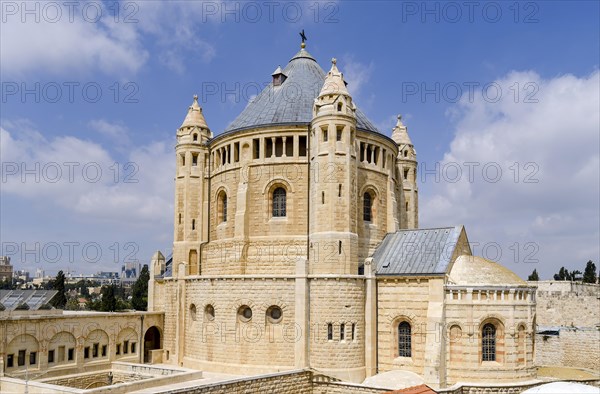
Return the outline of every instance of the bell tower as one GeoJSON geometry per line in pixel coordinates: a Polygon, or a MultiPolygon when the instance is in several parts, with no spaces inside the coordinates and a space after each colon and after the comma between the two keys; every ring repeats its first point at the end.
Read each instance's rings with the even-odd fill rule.
{"type": "Polygon", "coordinates": [[[198,96],[194,96],[193,101],[183,122],[177,132],[176,157],[175,198],[175,204],[173,262],[175,267],[182,262],[186,263],[186,275],[197,275],[201,273],[200,262],[200,245],[208,240],[208,179],[204,178],[208,176],[209,152],[207,143],[212,137],[212,133],[208,127],[198,102],[198,96]]]}
{"type": "Polygon", "coordinates": [[[403,124],[401,114],[397,118],[397,123],[392,132],[392,138],[398,146],[398,155],[396,161],[396,166],[403,193],[400,200],[400,228],[407,229],[411,229],[418,228],[418,197],[417,174],[417,164],[416,151],[407,132],[407,127],[403,124]]]}
{"type": "Polygon", "coordinates": [[[342,74],[337,68],[336,59],[332,59],[332,66],[325,78],[324,85],[314,103],[310,134],[310,167],[311,171],[310,192],[310,271],[316,274],[357,274],[358,268],[357,206],[357,185],[356,178],[357,168],[355,147],[356,127],[356,107],[348,91],[342,74]]]}

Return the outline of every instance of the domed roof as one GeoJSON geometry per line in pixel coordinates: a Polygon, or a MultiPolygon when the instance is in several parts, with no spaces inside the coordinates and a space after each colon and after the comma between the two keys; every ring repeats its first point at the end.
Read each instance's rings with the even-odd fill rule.
{"type": "MultiPolygon", "coordinates": [[[[294,56],[283,70],[283,74],[287,77],[281,85],[275,87],[272,82],[257,96],[251,100],[239,116],[226,128],[225,132],[262,126],[285,124],[307,124],[311,123],[314,101],[318,96],[324,84],[326,74],[313,57],[303,48],[294,56]]],[[[357,128],[378,133],[377,129],[361,111],[356,108],[357,128]]]]}
{"type": "Polygon", "coordinates": [[[512,271],[497,263],[478,256],[460,255],[455,261],[449,274],[449,282],[453,284],[460,285],[487,286],[491,285],[510,286],[527,286],[527,283],[520,278],[512,271]]]}

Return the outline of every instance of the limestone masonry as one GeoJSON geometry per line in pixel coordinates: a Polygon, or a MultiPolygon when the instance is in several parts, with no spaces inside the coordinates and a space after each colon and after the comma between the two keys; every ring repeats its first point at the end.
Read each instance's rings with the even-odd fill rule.
{"type": "Polygon", "coordinates": [[[303,45],[284,68],[278,67],[272,75],[272,82],[254,99],[223,133],[213,136],[196,96],[177,132],[173,256],[166,257],[158,251],[152,259],[149,301],[149,310],[164,313],[163,362],[215,372],[254,374],[309,368],[345,381],[361,383],[365,378],[387,371],[412,371],[431,387],[446,387],[460,381],[505,382],[534,379],[535,288],[498,264],[472,255],[463,226],[418,229],[417,157],[415,149],[400,115],[390,137],[379,132],[354,103],[335,58],[326,74],[303,45]]]}

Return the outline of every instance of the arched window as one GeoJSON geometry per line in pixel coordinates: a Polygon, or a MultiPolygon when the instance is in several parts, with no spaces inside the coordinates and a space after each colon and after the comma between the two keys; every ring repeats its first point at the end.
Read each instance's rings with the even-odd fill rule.
{"type": "Polygon", "coordinates": [[[217,213],[218,223],[220,223],[227,222],[228,210],[228,200],[226,192],[222,190],[218,193],[217,198],[217,213]]]}
{"type": "Polygon", "coordinates": [[[283,187],[279,187],[273,191],[272,212],[273,217],[286,217],[286,191],[283,187]]]}
{"type": "Polygon", "coordinates": [[[365,192],[363,198],[363,220],[366,221],[370,222],[372,219],[372,198],[370,193],[369,192],[365,192]]]}
{"type": "Polygon", "coordinates": [[[517,347],[518,353],[518,364],[521,365],[525,365],[527,359],[525,342],[526,340],[526,336],[525,327],[521,324],[518,329],[518,343],[517,347]]]}
{"type": "Polygon", "coordinates": [[[485,324],[482,330],[482,361],[496,361],[496,328],[493,324],[489,323],[485,324]]]}
{"type": "Polygon", "coordinates": [[[399,324],[398,329],[398,351],[399,357],[411,357],[411,327],[408,322],[404,321],[399,324]]]}

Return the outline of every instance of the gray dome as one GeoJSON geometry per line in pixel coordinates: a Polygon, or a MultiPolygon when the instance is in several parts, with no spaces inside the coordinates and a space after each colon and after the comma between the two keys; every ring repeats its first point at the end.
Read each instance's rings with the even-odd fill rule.
{"type": "MultiPolygon", "coordinates": [[[[281,85],[275,87],[272,82],[257,96],[251,100],[239,116],[226,128],[225,132],[230,132],[238,130],[263,126],[285,124],[304,124],[308,125],[311,121],[314,101],[318,96],[324,83],[325,73],[315,60],[305,49],[301,49],[290,61],[282,72],[287,77],[281,85]]],[[[357,128],[378,133],[377,129],[361,111],[356,108],[357,128]]]]}

